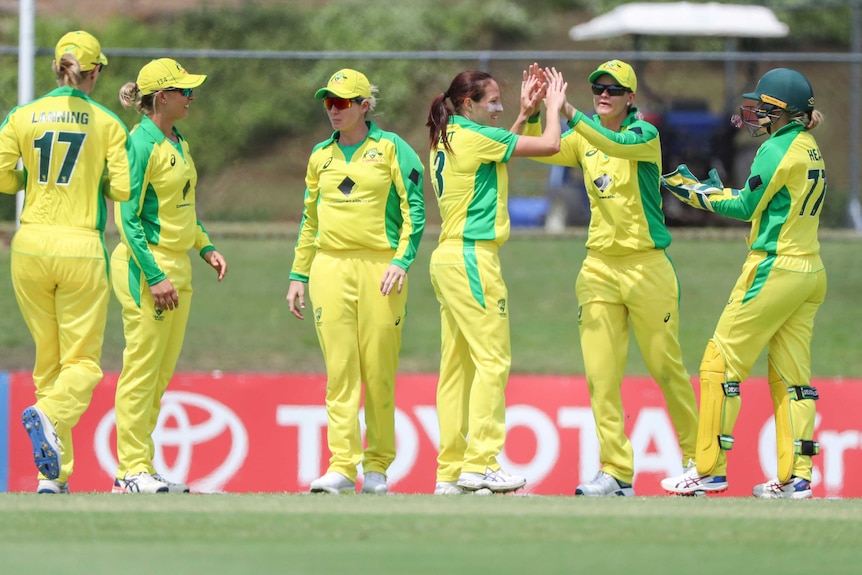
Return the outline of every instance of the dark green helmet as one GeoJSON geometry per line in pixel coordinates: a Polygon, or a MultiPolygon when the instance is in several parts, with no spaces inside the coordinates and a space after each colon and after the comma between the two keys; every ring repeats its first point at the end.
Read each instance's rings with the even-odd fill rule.
{"type": "Polygon", "coordinates": [[[814,110],[814,96],[812,87],[808,80],[798,71],[786,68],[776,68],[765,73],[758,82],[754,92],[742,94],[744,98],[755,100],[774,105],[784,110],[799,113],[810,112],[814,110]]]}

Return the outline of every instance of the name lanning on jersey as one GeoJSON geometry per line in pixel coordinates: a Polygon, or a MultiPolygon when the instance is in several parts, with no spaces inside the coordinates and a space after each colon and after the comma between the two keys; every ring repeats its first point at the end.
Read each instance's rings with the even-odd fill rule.
{"type": "Polygon", "coordinates": [[[67,110],[58,111],[34,112],[31,117],[31,124],[48,123],[76,124],[87,125],[89,122],[89,112],[78,112],[67,110]]]}

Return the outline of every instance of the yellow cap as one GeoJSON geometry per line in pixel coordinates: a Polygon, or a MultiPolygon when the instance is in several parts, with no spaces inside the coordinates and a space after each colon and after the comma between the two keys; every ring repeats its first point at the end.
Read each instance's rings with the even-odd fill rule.
{"type": "Polygon", "coordinates": [[[153,60],[144,66],[140,71],[137,78],[137,84],[142,95],[147,95],[170,88],[196,88],[207,80],[207,75],[190,74],[175,60],[167,58],[153,60]]]}
{"type": "Polygon", "coordinates": [[[82,71],[88,71],[93,69],[98,65],[108,65],[108,58],[102,53],[100,43],[95,37],[84,31],[74,31],[66,34],[59,40],[55,48],[55,61],[59,63],[63,55],[70,52],[78,61],[82,71]]]}
{"type": "Polygon", "coordinates": [[[345,68],[338,71],[332,75],[326,87],[319,89],[315,94],[315,99],[322,99],[326,97],[328,93],[340,98],[346,99],[350,99],[358,97],[367,98],[371,98],[371,86],[366,76],[360,72],[350,69],[345,68]]]}
{"type": "Polygon", "coordinates": [[[606,74],[610,76],[620,85],[629,89],[633,92],[637,92],[637,79],[633,68],[628,64],[620,60],[610,60],[600,65],[595,71],[590,74],[589,79],[591,83],[601,76],[606,74]]]}

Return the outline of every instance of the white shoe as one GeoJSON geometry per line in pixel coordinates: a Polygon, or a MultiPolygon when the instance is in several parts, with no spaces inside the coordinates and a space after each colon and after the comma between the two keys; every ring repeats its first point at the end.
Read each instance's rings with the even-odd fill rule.
{"type": "Polygon", "coordinates": [[[160,481],[168,486],[168,493],[189,493],[190,489],[188,485],[181,483],[172,482],[160,474],[156,473],[152,475],[156,480],[160,481]]]}
{"type": "Polygon", "coordinates": [[[457,483],[458,486],[468,491],[477,491],[485,489],[495,493],[501,493],[514,491],[523,487],[526,483],[526,479],[522,477],[511,475],[501,469],[494,471],[487,467],[485,473],[462,472],[457,483]]]}
{"type": "Polygon", "coordinates": [[[775,479],[763,484],[756,485],[753,489],[753,496],[760,498],[779,498],[802,499],[811,497],[812,493],[810,482],[800,477],[792,476],[788,482],[782,483],[775,479]]]}
{"type": "Polygon", "coordinates": [[[37,494],[69,494],[70,492],[67,482],[61,482],[54,480],[38,480],[37,494]]]}
{"type": "Polygon", "coordinates": [[[696,466],[691,465],[686,468],[683,474],[675,477],[664,478],[661,482],[661,487],[671,494],[684,495],[698,495],[708,493],[715,493],[727,490],[728,484],[726,476],[701,475],[697,470],[696,466]]]}
{"type": "Polygon", "coordinates": [[[459,486],[457,482],[438,482],[435,487],[434,494],[437,495],[460,495],[465,493],[465,489],[459,486]]]}
{"type": "Polygon", "coordinates": [[[387,479],[382,473],[376,472],[369,472],[364,475],[364,478],[361,493],[366,494],[374,494],[383,495],[388,493],[387,479]]]}
{"type": "Polygon", "coordinates": [[[59,477],[62,460],[61,442],[58,437],[54,426],[42,410],[34,406],[25,409],[22,414],[22,422],[32,444],[34,462],[39,471],[48,479],[55,480],[59,477]]]}
{"type": "Polygon", "coordinates": [[[600,470],[591,481],[577,486],[575,495],[590,496],[598,497],[605,496],[634,496],[635,492],[631,484],[625,483],[600,470]]]}
{"type": "Polygon", "coordinates": [[[321,477],[311,482],[310,487],[310,493],[316,493],[345,494],[355,493],[355,483],[339,473],[335,472],[329,472],[321,477]]]}
{"type": "Polygon", "coordinates": [[[169,485],[157,479],[152,475],[147,472],[141,472],[134,475],[126,474],[125,478],[121,480],[115,478],[112,493],[169,493],[169,485]]]}

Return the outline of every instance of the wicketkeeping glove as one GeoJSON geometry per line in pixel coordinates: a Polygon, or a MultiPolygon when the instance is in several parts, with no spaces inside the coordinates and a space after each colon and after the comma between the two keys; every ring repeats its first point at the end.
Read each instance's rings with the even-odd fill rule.
{"type": "Polygon", "coordinates": [[[661,176],[662,185],[683,202],[693,207],[712,212],[714,211],[708,197],[713,194],[723,195],[723,186],[716,170],[711,168],[708,178],[702,182],[696,178],[685,164],[681,164],[672,172],[661,176]]]}

